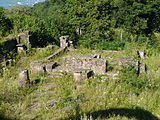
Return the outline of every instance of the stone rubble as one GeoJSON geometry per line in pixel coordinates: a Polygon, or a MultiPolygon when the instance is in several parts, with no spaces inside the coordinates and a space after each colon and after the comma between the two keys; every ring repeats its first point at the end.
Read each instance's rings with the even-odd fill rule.
{"type": "MultiPolygon", "coordinates": [[[[67,36],[61,36],[60,39],[60,48],[55,52],[51,55],[47,57],[43,60],[37,61],[33,61],[30,65],[31,70],[32,74],[36,74],[42,72],[46,72],[53,76],[60,75],[64,75],[61,73],[72,73],[75,83],[76,85],[76,83],[84,81],[91,77],[94,74],[101,75],[105,75],[108,77],[112,77],[113,79],[117,79],[118,77],[118,73],[120,72],[107,72],[108,61],[105,59],[99,54],[93,54],[86,56],[86,55],[66,56],[62,58],[62,64],[58,65],[58,63],[51,60],[54,57],[58,55],[63,51],[69,48],[71,43],[69,40],[69,35],[65,35],[67,36]]],[[[134,66],[137,72],[137,74],[145,73],[147,71],[146,67],[147,68],[145,63],[140,63],[140,61],[136,60],[135,60],[131,57],[123,57],[116,60],[113,60],[108,64],[115,65],[118,69],[119,70],[123,68],[121,67],[128,64],[134,66]]],[[[146,52],[145,54],[144,50],[138,50],[137,52],[141,59],[144,59],[146,56],[146,52]]]]}

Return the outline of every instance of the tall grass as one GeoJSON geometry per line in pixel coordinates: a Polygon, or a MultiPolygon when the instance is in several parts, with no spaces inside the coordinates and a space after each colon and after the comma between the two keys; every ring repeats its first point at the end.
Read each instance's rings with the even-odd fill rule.
{"type": "MultiPolygon", "coordinates": [[[[63,75],[58,77],[45,74],[41,73],[41,74],[34,75],[30,73],[30,77],[34,84],[32,87],[25,89],[19,89],[17,85],[18,83],[17,79],[18,75],[19,68],[26,68],[30,69],[29,63],[33,61],[42,59],[54,51],[48,48],[44,48],[40,50],[36,50],[25,56],[18,58],[14,66],[9,66],[4,69],[3,74],[0,78],[0,114],[9,119],[30,120],[59,120],[68,119],[91,120],[95,119],[100,120],[106,119],[113,120],[155,120],[160,118],[160,101],[159,76],[159,60],[160,54],[149,54],[147,58],[141,61],[148,65],[148,72],[140,76],[136,76],[133,69],[129,67],[122,70],[119,79],[105,78],[102,76],[94,76],[86,81],[79,89],[75,89],[74,84],[73,75],[63,73],[63,75]],[[36,80],[40,81],[37,83],[34,81],[36,80]]],[[[88,49],[84,50],[70,51],[61,56],[56,58],[60,60],[62,56],[69,55],[79,55],[77,54],[85,55],[101,53],[103,58],[107,59],[111,58],[112,60],[120,58],[124,56],[136,55],[127,51],[135,50],[135,47],[131,47],[127,49],[120,53],[100,51],[93,51],[88,49]]],[[[151,50],[147,48],[145,49],[148,53],[151,50]]],[[[140,47],[141,50],[144,47],[140,47]]]]}

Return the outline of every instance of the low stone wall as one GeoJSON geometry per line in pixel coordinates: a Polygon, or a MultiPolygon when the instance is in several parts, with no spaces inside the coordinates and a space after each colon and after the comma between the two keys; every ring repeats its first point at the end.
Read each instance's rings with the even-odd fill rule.
{"type": "Polygon", "coordinates": [[[57,63],[55,62],[43,63],[43,61],[33,61],[30,65],[31,70],[33,74],[36,74],[42,72],[46,72],[51,73],[53,69],[57,66],[57,63]]]}
{"type": "Polygon", "coordinates": [[[106,73],[106,69],[107,63],[105,59],[99,58],[95,58],[92,56],[71,56],[63,58],[63,67],[64,71],[69,72],[74,72],[75,69],[85,69],[94,70],[92,71],[96,74],[104,74],[106,73]]]}
{"type": "Polygon", "coordinates": [[[60,48],[55,52],[51,55],[45,58],[43,61],[47,61],[59,55],[64,52],[67,48],[68,47],[63,47],[65,48],[60,48]]]}

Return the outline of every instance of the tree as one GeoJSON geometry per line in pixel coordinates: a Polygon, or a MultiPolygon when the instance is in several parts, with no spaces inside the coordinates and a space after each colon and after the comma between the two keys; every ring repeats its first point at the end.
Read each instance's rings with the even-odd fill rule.
{"type": "Polygon", "coordinates": [[[112,22],[115,23],[112,25],[116,28],[123,28],[123,29],[132,33],[140,35],[140,34],[144,34],[146,35],[151,34],[155,31],[159,30],[159,28],[158,24],[160,21],[160,14],[159,16],[160,8],[160,1],[158,0],[113,0],[112,3],[112,4],[114,7],[112,22]]]}
{"type": "Polygon", "coordinates": [[[2,8],[0,8],[0,36],[2,37],[6,35],[12,28],[12,24],[10,19],[6,17],[4,13],[4,9],[2,8]]]}

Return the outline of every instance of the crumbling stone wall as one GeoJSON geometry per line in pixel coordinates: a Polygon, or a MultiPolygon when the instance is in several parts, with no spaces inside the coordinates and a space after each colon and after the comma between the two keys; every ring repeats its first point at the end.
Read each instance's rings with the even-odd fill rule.
{"type": "Polygon", "coordinates": [[[0,45],[0,54],[2,54],[2,51],[11,52],[9,51],[16,50],[18,44],[24,45],[28,48],[29,47],[35,46],[33,40],[34,39],[32,33],[29,31],[25,31],[21,30],[17,37],[14,36],[10,38],[11,37],[6,37],[4,42],[0,45]]]}
{"type": "Polygon", "coordinates": [[[27,47],[31,47],[35,46],[34,43],[33,39],[33,35],[32,35],[31,31],[28,31],[20,30],[20,32],[16,39],[17,39],[18,44],[23,44],[27,47]]]}
{"type": "Polygon", "coordinates": [[[32,61],[30,65],[32,73],[35,74],[42,72],[46,72],[51,73],[53,69],[57,66],[57,63],[56,62],[44,63],[42,62],[44,61],[33,61],[33,63],[32,61]]]}
{"type": "Polygon", "coordinates": [[[107,63],[105,59],[99,58],[95,58],[92,56],[71,56],[63,58],[63,67],[64,71],[69,72],[74,72],[75,69],[85,69],[94,70],[92,71],[96,74],[102,74],[106,73],[106,69],[107,63]]]}

